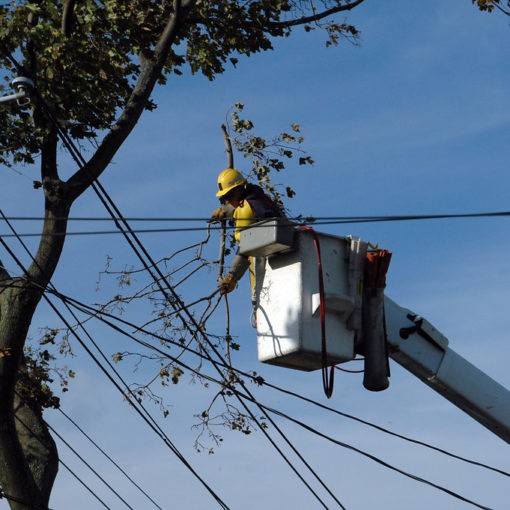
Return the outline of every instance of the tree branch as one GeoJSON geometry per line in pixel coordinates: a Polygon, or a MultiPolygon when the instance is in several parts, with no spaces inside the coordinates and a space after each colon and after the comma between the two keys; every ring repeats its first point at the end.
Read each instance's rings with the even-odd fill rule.
{"type": "Polygon", "coordinates": [[[174,10],[165,27],[156,45],[153,56],[145,61],[143,69],[122,113],[113,127],[103,140],[96,152],[85,166],[74,175],[68,182],[72,201],[81,194],[104,170],[135,126],[144,110],[148,100],[161,73],[172,45],[175,40],[187,14],[194,4],[194,0],[173,0],[174,10]]]}
{"type": "Polygon", "coordinates": [[[225,124],[222,124],[221,127],[223,133],[227,158],[227,168],[234,168],[234,160],[231,141],[230,137],[228,133],[227,128],[225,124]]]}
{"type": "Polygon", "coordinates": [[[76,0],[65,0],[63,10],[61,28],[63,34],[67,37],[71,34],[73,28],[74,20],[74,9],[76,0]]]}
{"type": "Polygon", "coordinates": [[[300,18],[295,19],[284,22],[280,22],[270,23],[269,26],[271,29],[275,29],[288,28],[294,26],[302,25],[323,19],[339,12],[345,11],[349,11],[353,9],[365,1],[366,0],[356,0],[351,3],[343,5],[339,5],[335,7],[314,15],[310,16],[304,16],[300,18]]]}

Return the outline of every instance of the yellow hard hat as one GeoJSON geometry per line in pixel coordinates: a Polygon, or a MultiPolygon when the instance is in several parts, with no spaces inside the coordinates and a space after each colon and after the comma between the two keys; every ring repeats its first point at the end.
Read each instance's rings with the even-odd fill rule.
{"type": "Polygon", "coordinates": [[[218,186],[219,190],[216,194],[217,197],[221,197],[225,195],[234,188],[241,185],[245,184],[247,180],[240,172],[236,170],[231,168],[227,168],[220,173],[218,177],[218,186]]]}

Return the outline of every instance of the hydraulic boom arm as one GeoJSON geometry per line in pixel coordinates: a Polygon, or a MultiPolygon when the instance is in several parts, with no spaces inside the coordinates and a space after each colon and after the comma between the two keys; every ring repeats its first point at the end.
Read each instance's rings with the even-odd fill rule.
{"type": "Polygon", "coordinates": [[[427,321],[409,310],[403,308],[385,296],[385,311],[389,356],[429,386],[508,443],[510,443],[510,392],[448,347],[448,340],[427,321]]]}

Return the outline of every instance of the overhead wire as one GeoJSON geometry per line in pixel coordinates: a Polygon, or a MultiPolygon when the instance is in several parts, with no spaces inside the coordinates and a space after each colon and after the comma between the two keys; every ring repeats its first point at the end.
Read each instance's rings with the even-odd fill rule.
{"type": "MultiPolygon", "coordinates": [[[[510,217],[510,212],[503,211],[499,212],[446,214],[404,215],[388,216],[330,216],[307,218],[297,217],[288,219],[301,226],[310,225],[316,226],[348,224],[411,221],[442,219],[458,219],[493,218],[510,217]]],[[[221,230],[220,226],[202,226],[197,227],[131,228],[132,232],[138,234],[153,234],[187,232],[202,232],[208,230],[221,230]]],[[[35,237],[64,235],[69,236],[113,235],[122,234],[122,230],[111,230],[71,231],[64,234],[53,233],[43,234],[36,232],[17,233],[21,237],[35,237]]],[[[135,222],[206,222],[209,218],[171,217],[167,218],[133,217],[125,220],[135,222]]],[[[69,218],[69,221],[98,222],[112,220],[112,218],[86,217],[69,218]]],[[[15,216],[9,219],[17,221],[38,221],[43,219],[38,217],[29,217],[15,216]]],[[[251,228],[264,228],[264,225],[255,225],[251,228]]],[[[233,231],[235,226],[227,226],[228,230],[233,231]]],[[[14,237],[14,234],[7,234],[3,237],[14,237]]],[[[113,221],[121,221],[116,216],[113,221]]]]}
{"type": "MultiPolygon", "coordinates": [[[[90,349],[81,338],[45,293],[42,294],[49,305],[87,353],[101,370],[120,392],[130,403],[133,408],[151,428],[165,443],[181,461],[202,484],[206,489],[220,505],[224,510],[229,508],[195,470],[179,451],[140,402],[136,398],[127,384],[122,378],[118,372],[100,349],[83,325],[75,318],[83,331],[111,369],[123,384],[126,392],[122,388],[121,386],[105,368],[94,353],[90,349]],[[130,393],[133,398],[129,397],[130,393]]],[[[26,270],[21,262],[0,235],[0,242],[9,254],[24,273],[28,274],[26,270]]],[[[20,239],[19,241],[31,257],[34,258],[24,243],[20,239]]],[[[49,289],[56,290],[50,283],[49,289]]],[[[0,215],[5,218],[0,208],[0,215]]],[[[10,228],[14,228],[9,224],[10,228]]]]}
{"type": "MultiPolygon", "coordinates": [[[[297,223],[302,222],[312,224],[318,222],[369,222],[402,221],[410,221],[436,219],[489,218],[510,216],[510,211],[490,211],[488,212],[451,213],[392,215],[349,216],[322,216],[310,215],[288,216],[289,220],[297,223]]],[[[210,220],[210,217],[180,217],[172,216],[168,217],[150,216],[128,216],[123,219],[129,222],[198,222],[202,223],[210,220]]],[[[69,218],[55,218],[58,219],[65,219],[70,222],[74,221],[81,222],[108,222],[113,220],[122,221],[122,218],[118,217],[113,218],[110,216],[101,217],[97,216],[69,216],[69,218]]],[[[13,221],[41,221],[45,218],[41,216],[8,216],[7,219],[13,221]]],[[[263,220],[268,218],[260,218],[263,220]]]]}
{"type": "MultiPolygon", "coordinates": [[[[90,185],[113,220],[118,229],[122,231],[126,240],[157,284],[159,283],[148,266],[137,248],[137,245],[145,253],[150,262],[155,265],[143,246],[133,234],[136,245],[123,228],[121,224],[116,218],[122,218],[122,215],[111,199],[106,191],[101,184],[98,179],[91,180],[90,185]]],[[[36,86],[34,92],[48,118],[53,125],[62,142],[79,168],[83,170],[86,163],[85,160],[66,131],[60,125],[42,97],[39,93],[36,86]]],[[[180,453],[167,437],[168,445],[186,466],[204,486],[218,503],[224,508],[228,508],[225,504],[206,482],[198,474],[180,453]]],[[[17,69],[25,71],[23,68],[10,53],[2,42],[6,56],[17,69]]],[[[124,220],[121,222],[130,230],[129,224],[124,220]]],[[[87,348],[89,355],[93,355],[87,348]]],[[[64,318],[59,314],[61,320],[64,318]]],[[[50,306],[55,307],[51,302],[50,306]]],[[[59,312],[54,308],[57,313],[59,312]]]]}
{"type": "MultiPolygon", "coordinates": [[[[136,236],[133,236],[138,246],[148,259],[147,263],[144,258],[139,256],[140,260],[153,279],[156,284],[173,308],[180,307],[176,314],[181,321],[184,328],[194,337],[200,336],[222,362],[225,366],[225,361],[214,345],[200,327],[194,317],[188,310],[175,290],[165,278],[144,247],[139,241],[136,236]],[[163,281],[170,292],[170,297],[166,292],[162,285],[163,281]],[[159,276],[157,278],[152,272],[153,268],[159,276]],[[187,321],[193,325],[195,329],[191,329],[187,321]],[[181,314],[186,314],[186,320],[181,314]]],[[[259,421],[253,413],[240,398],[239,401],[253,421],[258,424],[259,428],[283,459],[308,489],[316,498],[322,506],[327,507],[318,494],[313,489],[276,443],[270,436],[264,427],[260,425],[259,421]]],[[[266,415],[268,419],[273,425],[275,429],[317,480],[337,503],[341,508],[345,508],[342,504],[325,484],[318,475],[292,444],[270,417],[266,415]]],[[[204,350],[208,361],[212,364],[224,381],[229,382],[208,351],[204,350]]],[[[129,244],[135,249],[135,253],[139,254],[138,249],[132,245],[131,239],[128,239],[129,244]]],[[[246,387],[244,390],[249,391],[246,387]]]]}
{"type": "MultiPolygon", "coordinates": [[[[191,466],[188,462],[177,449],[155,421],[136,398],[132,399],[123,391],[121,387],[106,370],[101,364],[97,358],[74,331],[72,327],[54,305],[50,300],[49,304],[66,326],[73,334],[80,344],[108,378],[121,393],[124,397],[142,418],[156,433],[174,453],[199,480],[220,504],[221,508],[229,509],[191,466]],[[138,407],[139,406],[144,412],[141,411],[138,407]]],[[[114,368],[114,371],[124,385],[128,393],[132,393],[128,385],[123,380],[114,368]]],[[[101,355],[103,352],[98,349],[101,355]]],[[[113,368],[109,362],[110,368],[113,368]]]]}
{"type": "Polygon", "coordinates": [[[154,267],[154,266],[155,265],[151,266],[154,267]]]}
{"type": "MultiPolygon", "coordinates": [[[[414,475],[404,472],[392,466],[391,469],[393,469],[412,478],[432,486],[441,490],[455,497],[459,496],[460,499],[465,500],[471,503],[471,501],[466,499],[462,496],[458,495],[452,491],[443,487],[434,484],[414,475]]],[[[180,362],[171,356],[170,356],[159,349],[155,348],[153,349],[156,350],[162,355],[179,362],[185,369],[192,371],[195,370],[190,367],[180,362]]],[[[388,467],[389,465],[383,461],[378,462],[380,460],[370,454],[366,454],[366,452],[360,452],[363,454],[385,466],[388,467]]],[[[128,333],[124,331],[123,334],[132,337],[136,341],[141,344],[147,346],[147,344],[143,342],[139,341],[134,337],[128,333]]],[[[210,377],[206,376],[208,380],[215,382],[219,384],[223,384],[221,382],[210,377]]],[[[131,326],[129,327],[136,327],[135,325],[131,324],[126,321],[121,320],[121,322],[125,322],[131,326]]],[[[278,411],[274,410],[270,409],[270,412],[281,413],[278,411]]],[[[359,451],[349,445],[345,446],[352,449],[359,451]]],[[[297,423],[299,422],[291,418],[284,416],[297,423]]],[[[231,391],[239,391],[236,389],[231,387],[231,391]]],[[[245,398],[250,399],[241,393],[240,394],[245,398]]],[[[311,430],[314,430],[308,426],[305,426],[311,430]]],[[[346,444],[338,443],[343,446],[346,444]]],[[[487,507],[480,506],[480,508],[485,508],[487,507]]],[[[113,328],[118,331],[117,327],[113,328]]],[[[194,352],[198,355],[201,353],[194,352]]],[[[111,325],[108,321],[106,322],[111,325]]],[[[505,473],[507,476],[509,474],[505,473]]],[[[476,505],[476,503],[472,502],[476,505]]],[[[158,335],[153,335],[156,336],[158,335]]],[[[335,441],[337,440],[332,440],[335,441]]]]}
{"type": "Polygon", "coordinates": [[[66,445],[70,450],[84,465],[88,467],[95,476],[130,510],[134,510],[132,506],[103,478],[93,466],[92,467],[79,452],[52,426],[50,424],[46,423],[48,427],[62,443],[66,445]]]}
{"type": "MultiPolygon", "coordinates": [[[[91,186],[113,220],[116,226],[121,232],[132,249],[163,294],[173,307],[178,303],[182,307],[182,300],[171,285],[166,280],[143,244],[136,235],[98,179],[91,182],[91,186]],[[170,295],[165,291],[165,287],[169,291],[170,295]],[[167,284],[163,287],[162,280],[167,284]],[[158,277],[153,273],[154,269],[158,277]]],[[[85,160],[68,135],[58,124],[49,111],[46,112],[54,124],[62,141],[79,167],[83,169],[85,164],[85,160]]],[[[199,334],[219,359],[223,358],[214,345],[204,333],[196,322],[195,318],[185,310],[186,319],[178,314],[185,329],[195,336],[199,334]],[[193,325],[195,332],[191,329],[189,323],[193,325]]],[[[322,500],[284,454],[264,428],[258,424],[269,441],[305,485],[325,508],[327,508],[322,500]]],[[[275,428],[290,447],[341,508],[345,508],[310,466],[275,423],[275,428]]],[[[258,423],[258,420],[252,412],[241,399],[239,401],[254,421],[258,423]]],[[[216,365],[213,358],[209,355],[209,360],[218,371],[223,378],[225,376],[216,365]]],[[[271,416],[266,417],[272,422],[271,416]]]]}
{"type": "MultiPolygon", "coordinates": [[[[450,493],[450,491],[446,490],[446,492],[450,493]]],[[[485,507],[479,507],[482,508],[487,508],[485,507]]],[[[442,490],[444,490],[443,488],[442,490]]],[[[252,401],[253,401],[253,400],[252,399],[252,401]]],[[[264,405],[264,407],[265,407],[265,406],[264,405]]],[[[397,468],[397,470],[398,470],[398,469],[397,468]]]]}
{"type": "MultiPolygon", "coordinates": [[[[58,461],[82,486],[104,507],[108,510],[111,510],[103,500],[63,461],[59,456],[58,461]]],[[[34,438],[41,443],[43,447],[48,448],[48,446],[43,440],[40,435],[35,433],[19,416],[15,415],[16,421],[28,431],[31,435],[34,438]]],[[[31,508],[33,507],[31,505],[17,498],[11,497],[10,499],[16,502],[22,503],[31,508]]],[[[92,467],[91,469],[106,485],[108,485],[92,467]]],[[[16,392],[16,393],[20,399],[22,397],[16,392]]],[[[50,425],[45,422],[48,427],[50,428],[50,425]]],[[[2,492],[0,488],[0,493],[2,492]]],[[[115,494],[117,493],[113,491],[115,494]]],[[[1,500],[1,493],[0,498],[1,500]]]]}
{"type": "Polygon", "coordinates": [[[108,510],[111,510],[103,500],[84,482],[66,463],[60,459],[59,458],[59,463],[63,465],[64,467],[70,474],[72,476],[95,498],[100,504],[108,510]]]}
{"type": "MultiPolygon", "coordinates": [[[[151,268],[155,268],[161,279],[165,279],[145,248],[104,189],[97,178],[90,184],[96,194],[114,220],[114,222],[144,266],[164,295],[168,297],[158,278],[152,272],[151,268]],[[122,218],[121,222],[114,218],[122,218]],[[147,263],[144,257],[149,261],[147,263]]],[[[39,97],[48,116],[53,123],[62,141],[80,169],[84,169],[85,161],[76,147],[65,131],[60,127],[47,107],[41,97],[39,97]]],[[[266,413],[267,419],[272,422],[275,428],[289,446],[338,504],[341,508],[345,508],[318,476],[297,450],[266,413]]],[[[291,468],[325,508],[325,504],[306,481],[289,461],[263,427],[261,428],[265,435],[291,468]]],[[[196,329],[194,333],[185,319],[181,318],[183,325],[193,335],[201,331],[193,316],[185,311],[187,318],[196,329]]],[[[201,332],[202,339],[206,342],[218,358],[223,361],[221,355],[205,334],[201,332]]],[[[167,288],[170,292],[174,300],[182,306],[182,301],[171,285],[165,280],[167,288]]],[[[254,421],[258,423],[257,419],[240,398],[240,402],[254,421]]],[[[225,376],[218,367],[212,357],[208,354],[209,360],[217,370],[221,377],[225,376]]],[[[19,68],[19,64],[9,55],[14,64],[19,68]]],[[[173,301],[169,300],[173,306],[173,301]]]]}
{"type": "MultiPolygon", "coordinates": [[[[90,493],[102,506],[108,510],[112,510],[110,508],[96,493],[59,457],[58,462],[90,493]]],[[[15,416],[16,420],[21,425],[37,440],[46,448],[48,448],[48,446],[42,439],[38,434],[34,433],[28,425],[17,416],[15,416]]],[[[101,478],[99,474],[95,473],[100,479],[101,478]]],[[[45,424],[49,427],[47,423],[45,424]]],[[[32,508],[29,504],[30,508],[32,508]]]]}
{"type": "MultiPolygon", "coordinates": [[[[149,254],[148,254],[143,246],[143,245],[140,244],[138,240],[136,240],[136,236],[134,236],[134,238],[139,248],[141,248],[141,249],[145,256],[147,256],[151,262],[151,260],[149,254]]],[[[132,236],[134,233],[128,225],[127,226],[124,220],[123,221],[123,222],[127,228],[127,230],[132,236]]],[[[119,227],[120,230],[122,230],[122,234],[123,232],[126,237],[126,233],[123,228],[119,227]]],[[[100,187],[101,191],[102,192],[106,193],[101,187],[98,181],[97,182],[100,187]]],[[[212,359],[209,360],[212,362],[213,365],[215,365],[217,369],[217,367],[212,359]]],[[[213,345],[212,344],[213,352],[215,349],[213,345]]],[[[220,360],[222,359],[221,356],[219,356],[220,360]]],[[[180,298],[178,298],[179,303],[180,302],[180,298]]],[[[113,205],[111,202],[110,205],[113,205]]],[[[172,292],[171,286],[170,289],[172,292]]],[[[192,334],[194,333],[191,330],[192,334]]],[[[219,372],[220,372],[221,375],[221,369],[219,372]]],[[[206,336],[206,340],[208,340],[207,338],[206,336]]],[[[128,242],[130,242],[129,239],[128,242]]]]}
{"type": "MultiPolygon", "coordinates": [[[[367,422],[356,417],[347,415],[341,412],[305,398],[297,394],[270,384],[266,383],[269,386],[292,395],[298,398],[302,398],[338,414],[343,415],[389,434],[400,438],[406,441],[421,445],[432,449],[462,461],[488,469],[497,472],[506,476],[510,476],[510,474],[504,471],[470,459],[465,458],[429,444],[393,432],[371,423],[367,422]]],[[[449,218],[472,217],[483,217],[508,216],[510,213],[506,212],[493,212],[491,213],[446,214],[440,215],[425,215],[405,216],[391,217],[387,216],[376,218],[360,217],[355,219],[370,221],[377,221],[413,219],[449,218]]],[[[196,218],[146,218],[136,217],[131,220],[148,221],[196,221],[196,218]]],[[[322,218],[320,217],[315,220],[337,219],[349,221],[356,217],[334,217],[322,218]]],[[[363,372],[362,370],[356,371],[341,369],[346,372],[357,373],[363,372]]],[[[244,376],[251,377],[251,375],[245,373],[244,376]]],[[[102,218],[103,221],[111,218],[102,218]]],[[[204,221],[201,218],[197,220],[204,221]]]]}
{"type": "MultiPolygon", "coordinates": [[[[491,213],[485,214],[469,215],[448,215],[448,217],[464,217],[471,216],[469,217],[476,216],[493,216],[494,214],[491,213]]],[[[438,215],[428,215],[430,216],[412,217],[414,218],[409,217],[405,219],[425,219],[438,218],[438,215]]],[[[397,218],[386,218],[385,221],[400,220],[405,218],[401,217],[397,218]]],[[[441,488],[439,486],[435,486],[438,488],[458,497],[452,492],[447,489],[441,488]]],[[[509,213],[494,213],[498,216],[505,216],[509,215],[509,213]]],[[[252,401],[260,407],[257,401],[252,398],[251,402],[252,401]]],[[[476,504],[476,503],[470,502],[481,508],[488,508],[480,506],[476,504]]],[[[367,221],[369,220],[363,219],[359,219],[356,221],[367,221]]],[[[129,231],[132,233],[134,232],[128,226],[129,231]]],[[[413,478],[420,479],[413,476],[413,478]]],[[[461,500],[465,498],[460,497],[461,500]]],[[[341,503],[337,501],[342,507],[341,503]]],[[[441,217],[447,217],[446,215],[441,217]]],[[[148,253],[144,253],[147,255],[148,257],[148,253]]],[[[376,221],[372,219],[371,221],[376,221]]],[[[469,502],[469,500],[464,500],[469,502]]],[[[434,486],[434,484],[430,484],[434,486]]],[[[304,461],[303,459],[300,460],[304,461]]]]}
{"type": "MultiPolygon", "coordinates": [[[[477,461],[460,456],[446,450],[392,431],[388,429],[350,414],[340,411],[324,404],[277,385],[270,383],[266,379],[238,369],[229,363],[221,366],[232,370],[240,376],[251,380],[258,385],[266,387],[301,400],[324,410],[365,425],[392,436],[430,449],[460,461],[473,465],[510,477],[510,473],[477,461]]],[[[80,311],[105,323],[122,334],[132,339],[137,343],[147,348],[155,351],[159,354],[172,360],[181,363],[178,359],[155,346],[139,339],[124,330],[120,329],[112,322],[102,319],[103,316],[120,323],[136,331],[152,337],[160,342],[174,345],[198,357],[207,359],[203,353],[181,343],[162,336],[106,311],[95,308],[71,297],[59,293],[57,297],[67,302],[80,311]]]]}
{"type": "MultiPolygon", "coordinates": [[[[159,268],[154,262],[144,246],[126,223],[127,222],[123,222],[139,248],[148,261],[147,263],[143,257],[139,257],[144,266],[169,302],[174,309],[178,306],[182,309],[177,314],[186,330],[195,337],[200,336],[214,353],[219,360],[226,364],[225,360],[197,322],[194,317],[185,306],[180,297],[161,272],[159,268]],[[165,286],[170,292],[170,297],[162,286],[163,281],[166,285],[165,286]],[[151,269],[154,269],[158,277],[153,275],[151,269]],[[190,328],[188,321],[193,325],[194,329],[190,328]],[[182,314],[186,315],[186,319],[180,315],[182,314]]],[[[257,423],[260,429],[272,445],[284,460],[308,489],[325,508],[328,508],[323,501],[299,472],[275,442],[269,435],[265,428],[260,425],[259,421],[252,412],[240,398],[239,401],[254,422],[257,423]]],[[[266,413],[266,416],[283,439],[316,479],[341,508],[345,508],[342,504],[332,492],[324,483],[318,475],[271,418],[266,413]]],[[[227,382],[225,376],[215,361],[205,349],[206,356],[222,378],[227,382]]],[[[249,391],[241,381],[240,383],[249,394],[249,391]]],[[[138,248],[135,252],[138,254],[138,248]]]]}
{"type": "MultiPolygon", "coordinates": [[[[133,231],[97,178],[92,186],[102,203],[113,218],[121,218],[120,222],[115,220],[116,225],[148,273],[172,307],[180,306],[184,311],[176,313],[182,323],[183,327],[195,337],[200,336],[219,359],[224,361],[220,353],[198,325],[195,319],[184,306],[180,297],[164,276],[144,246],[133,231]],[[180,314],[186,314],[186,319],[180,314]],[[190,328],[191,323],[195,329],[190,328]],[[169,291],[169,295],[165,288],[169,291]]],[[[239,399],[241,404],[254,422],[258,423],[260,429],[275,449],[308,489],[325,508],[328,508],[316,492],[292,464],[268,433],[260,424],[256,417],[243,401],[239,399]]],[[[302,456],[282,432],[276,424],[274,424],[275,429],[314,476],[341,508],[345,508],[341,503],[302,456]]],[[[221,377],[226,378],[206,349],[208,359],[217,370],[221,377]]],[[[81,154],[77,151],[75,162],[81,167],[85,162],[80,160],[81,154]]],[[[269,421],[273,420],[268,416],[269,421]]]]}
{"type": "Polygon", "coordinates": [[[116,467],[132,485],[136,488],[159,510],[163,510],[161,506],[119,465],[92,437],[83,430],[84,429],[64,411],[60,405],[57,411],[61,414],[98,450],[111,464],[116,467]]]}
{"type": "MultiPolygon", "coordinates": [[[[80,461],[88,467],[95,475],[98,479],[102,481],[115,496],[128,508],[133,510],[127,501],[100,475],[77,451],[69,442],[65,440],[61,434],[53,427],[50,424],[46,423],[47,427],[78,457],[80,461]]],[[[87,435],[84,432],[72,419],[59,408],[59,411],[77,428],[85,435],[89,441],[93,444],[129,479],[131,483],[135,485],[157,508],[161,509],[161,508],[133,479],[109,456],[87,435]]],[[[109,508],[74,472],[59,459],[59,460],[68,470],[105,508],[109,508]]],[[[29,255],[33,258],[27,247],[21,243],[29,255]]],[[[0,214],[5,221],[7,219],[0,209],[0,214]]],[[[55,291],[57,290],[50,284],[50,288],[55,291]]],[[[7,222],[12,230],[12,225],[7,221],[7,222]]],[[[73,317],[77,320],[77,318],[73,313],[73,317]]],[[[35,437],[40,440],[38,436],[34,434],[35,437]]],[[[22,423],[27,428],[28,428],[26,424],[22,423]]]]}
{"type": "MultiPolygon", "coordinates": [[[[313,427],[281,411],[265,405],[257,401],[251,396],[239,391],[234,385],[229,384],[228,389],[250,402],[256,403],[269,412],[276,415],[284,418],[298,425],[308,431],[341,447],[351,450],[370,459],[375,462],[402,475],[443,492],[455,498],[485,510],[491,510],[488,506],[481,505],[445,487],[396,467],[372,454],[322,433],[313,427]]],[[[162,356],[167,357],[186,370],[197,375],[211,382],[223,386],[225,383],[213,377],[199,372],[181,360],[152,345],[138,339],[132,334],[115,325],[107,320],[99,317],[104,314],[100,312],[96,317],[116,331],[121,333],[147,348],[152,349],[162,356]]],[[[203,355],[197,351],[193,351],[194,354],[203,357],[203,355]]],[[[136,328],[135,324],[128,324],[132,327],[136,328]]],[[[80,305],[79,308],[81,311],[85,311],[80,305]]],[[[105,314],[113,318],[117,318],[109,314],[105,314]]],[[[120,320],[120,322],[127,323],[128,321],[120,320]]],[[[503,474],[510,476],[508,473],[500,472],[503,474]]],[[[60,299],[66,299],[62,295],[60,299]]],[[[151,334],[145,330],[144,333],[151,334]]],[[[152,335],[157,338],[159,335],[152,335]]]]}
{"type": "MultiPolygon", "coordinates": [[[[491,508],[480,504],[461,495],[449,489],[418,476],[405,471],[390,464],[382,460],[377,457],[362,450],[346,443],[335,439],[322,433],[299,420],[297,420],[282,412],[269,407],[262,406],[268,411],[284,418],[294,423],[318,436],[342,447],[356,452],[371,459],[375,462],[402,475],[430,486],[464,502],[468,503],[483,510],[492,510],[491,508]]],[[[245,397],[241,395],[243,399],[245,397]]]]}
{"type": "MultiPolygon", "coordinates": [[[[195,318],[190,314],[182,301],[180,297],[166,279],[154,262],[146,249],[136,236],[127,222],[123,220],[122,222],[126,228],[126,231],[120,224],[116,224],[133,250],[162,293],[174,308],[178,305],[182,310],[177,313],[185,329],[189,331],[195,338],[198,334],[212,350],[219,359],[224,361],[221,355],[214,345],[198,325],[195,318]],[[161,283],[166,283],[165,287],[170,291],[170,297],[161,283]],[[194,331],[190,327],[188,321],[195,327],[194,331]],[[186,320],[181,316],[181,312],[186,315],[186,320]],[[153,268],[158,276],[154,275],[153,268]]],[[[241,404],[254,422],[256,422],[266,437],[283,459],[324,508],[328,508],[316,492],[294,466],[272,438],[269,435],[265,428],[260,425],[259,421],[250,409],[239,399],[241,404]]],[[[269,421],[273,422],[274,427],[291,448],[313,475],[343,510],[345,508],[342,504],[320,478],[268,415],[269,421]]],[[[121,218],[120,213],[97,180],[101,195],[105,192],[106,196],[100,196],[100,199],[110,212],[110,205],[121,218]]],[[[218,367],[214,359],[209,354],[206,349],[208,360],[216,369],[221,377],[226,381],[225,376],[218,367]]]]}
{"type": "MultiPolygon", "coordinates": [[[[299,394],[270,383],[266,380],[235,368],[230,363],[223,367],[234,371],[243,377],[249,378],[259,385],[264,385],[275,390],[302,400],[323,409],[373,428],[385,433],[406,441],[431,449],[448,456],[467,463],[490,470],[505,476],[510,477],[510,473],[506,472],[502,470],[474,460],[465,458],[424,442],[396,433],[378,425],[349,414],[345,413],[299,394]]],[[[115,330],[127,336],[145,347],[153,350],[162,356],[166,357],[180,364],[184,368],[201,376],[203,376],[176,358],[148,343],[140,340],[101,317],[103,316],[108,317],[146,335],[153,337],[161,342],[173,344],[199,357],[206,358],[202,353],[182,344],[147,330],[131,322],[111,314],[103,310],[98,310],[75,299],[64,295],[54,290],[49,290],[49,292],[57,296],[64,302],[70,304],[83,313],[93,316],[111,327],[115,330]]],[[[209,379],[214,382],[218,382],[217,380],[209,379]]]]}
{"type": "MultiPolygon", "coordinates": [[[[127,225],[125,219],[122,219],[122,223],[126,226],[128,231],[134,238],[139,248],[141,248],[144,255],[148,257],[150,262],[152,263],[152,267],[156,267],[155,266],[150,258],[148,253],[145,249],[141,243],[139,243],[135,236],[133,231],[129,225],[127,225]]],[[[104,197],[100,197],[102,202],[106,205],[104,200],[105,196],[104,194],[106,193],[104,189],[100,184],[99,181],[96,180],[100,190],[104,197]]],[[[107,209],[111,214],[111,210],[109,206],[113,206],[115,210],[115,208],[114,204],[110,201],[109,197],[106,194],[106,200],[107,198],[109,204],[108,205],[107,209]]],[[[113,220],[116,222],[117,226],[125,236],[127,238],[126,234],[123,228],[120,227],[120,225],[117,220],[113,220]]],[[[294,451],[307,466],[309,466],[308,465],[297,451],[292,447],[294,451]]],[[[134,246],[128,238],[128,242],[134,250],[134,246]]],[[[342,507],[343,509],[343,505],[337,500],[337,501],[342,507]]],[[[135,248],[135,253],[139,254],[138,253],[138,252],[135,248]]],[[[153,279],[156,281],[159,279],[155,278],[153,279]]],[[[80,163],[84,164],[84,160],[80,163]]],[[[111,218],[115,218],[114,214],[111,218]]],[[[119,219],[123,217],[119,215],[119,219]]],[[[79,160],[78,162],[77,160],[78,164],[80,164],[79,160]]],[[[142,260],[141,256],[140,258],[139,256],[140,260],[142,260]]],[[[149,270],[148,266],[146,269],[149,270]]],[[[285,436],[283,436],[284,438],[285,440],[285,436]]],[[[334,496],[330,493],[330,495],[334,496]]],[[[118,212],[118,210],[115,211],[118,212]]],[[[162,275],[159,276],[162,277],[162,275]]],[[[176,297],[175,295],[174,298],[176,297]]],[[[313,474],[313,469],[312,472],[313,474]]]]}
{"type": "MultiPolygon", "coordinates": [[[[479,507],[482,508],[487,508],[485,507],[479,507]]],[[[253,401],[253,400],[252,399],[252,401],[253,401]]],[[[255,400],[255,402],[256,402],[256,401],[255,400]]]]}

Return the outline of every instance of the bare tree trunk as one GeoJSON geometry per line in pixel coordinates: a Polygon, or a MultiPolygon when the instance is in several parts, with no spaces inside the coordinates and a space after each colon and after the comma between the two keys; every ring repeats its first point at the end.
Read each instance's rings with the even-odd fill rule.
{"type": "Polygon", "coordinates": [[[23,355],[24,345],[33,316],[45,289],[54,273],[63,248],[70,205],[65,184],[55,178],[46,177],[44,181],[45,201],[45,218],[42,237],[37,254],[23,276],[11,279],[4,268],[0,273],[0,484],[13,510],[47,510],[51,491],[58,467],[58,458],[56,448],[42,417],[42,410],[37,404],[22,402],[15,388],[26,371],[23,355]]]}
{"type": "Polygon", "coordinates": [[[3,281],[4,286],[0,295],[0,351],[2,355],[0,362],[0,482],[13,510],[33,508],[42,509],[47,507],[53,479],[48,483],[48,476],[43,475],[57,469],[49,466],[50,454],[40,466],[41,455],[36,451],[41,449],[42,445],[34,449],[33,443],[36,436],[42,437],[46,427],[40,413],[35,413],[15,399],[15,389],[18,378],[18,374],[23,358],[22,353],[30,322],[41,294],[39,290],[30,286],[20,279],[3,281]],[[16,422],[16,417],[22,419],[28,428],[20,434],[20,427],[16,422]]]}
{"type": "MultiPolygon", "coordinates": [[[[42,411],[36,402],[27,402],[20,397],[21,391],[16,389],[14,400],[14,413],[16,430],[24,455],[38,491],[41,508],[47,508],[52,488],[58,469],[58,454],[56,445],[43,418],[42,411]]],[[[22,366],[19,371],[20,374],[26,374],[26,368],[22,360],[22,366]]],[[[19,381],[17,386],[24,386],[24,381],[19,381]]]]}

